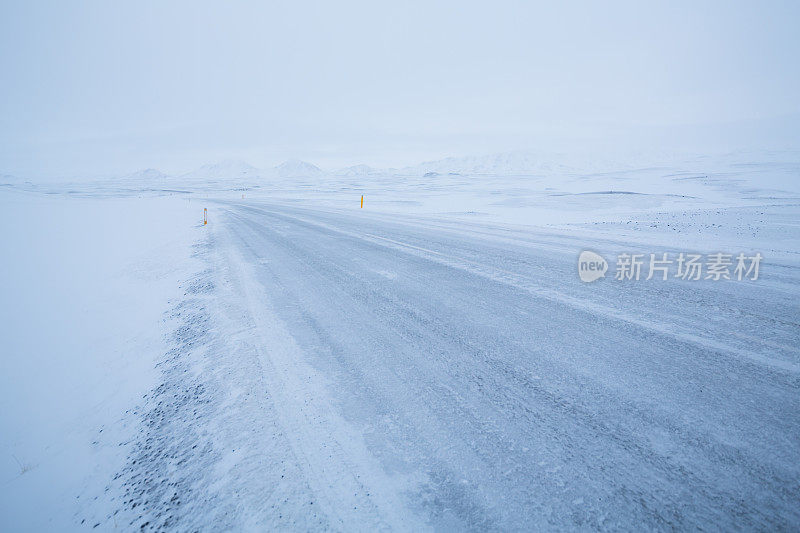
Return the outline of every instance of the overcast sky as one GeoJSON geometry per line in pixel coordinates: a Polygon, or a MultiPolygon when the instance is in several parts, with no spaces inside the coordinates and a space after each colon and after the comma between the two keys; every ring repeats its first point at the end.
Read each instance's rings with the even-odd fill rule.
{"type": "Polygon", "coordinates": [[[0,12],[0,171],[29,176],[115,174],[153,166],[173,173],[225,157],[241,158],[261,167],[295,156],[328,167],[362,162],[375,165],[400,165],[440,156],[555,147],[564,150],[598,141],[614,144],[686,142],[716,141],[723,146],[761,141],[795,142],[800,106],[800,2],[487,2],[196,2],[78,2],[4,1],[0,12]],[[732,140],[724,135],[745,132],[732,140]]]}

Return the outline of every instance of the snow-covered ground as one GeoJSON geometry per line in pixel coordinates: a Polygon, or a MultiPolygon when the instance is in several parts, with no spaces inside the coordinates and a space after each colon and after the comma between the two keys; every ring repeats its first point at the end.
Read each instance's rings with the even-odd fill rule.
{"type": "Polygon", "coordinates": [[[160,382],[157,365],[166,352],[164,310],[183,294],[178,282],[190,275],[192,246],[199,231],[197,209],[168,198],[88,199],[7,191],[0,193],[0,218],[2,222],[0,274],[0,335],[2,346],[0,381],[0,514],[4,531],[75,529],[93,516],[107,516],[119,503],[110,500],[105,490],[116,471],[122,468],[130,450],[122,444],[141,432],[139,421],[125,415],[160,382]]]}
{"type": "Polygon", "coordinates": [[[800,303],[800,156],[790,151],[625,162],[551,162],[528,154],[452,159],[396,170],[355,167],[328,172],[295,160],[265,171],[231,160],[176,177],[151,170],[104,182],[42,185],[7,176],[0,178],[3,375],[0,422],[1,514],[7,530],[100,528],[412,530],[435,529],[796,529],[800,524],[800,303]],[[611,262],[621,253],[761,253],[764,258],[757,281],[615,280],[612,273],[590,285],[579,280],[576,261],[581,250],[594,250],[611,262]]]}

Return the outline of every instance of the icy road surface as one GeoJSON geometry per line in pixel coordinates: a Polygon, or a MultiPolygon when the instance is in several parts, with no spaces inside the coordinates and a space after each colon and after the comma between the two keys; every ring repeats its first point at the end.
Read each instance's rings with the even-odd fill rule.
{"type": "Polygon", "coordinates": [[[588,285],[579,281],[575,264],[580,250],[593,249],[610,260],[623,251],[660,252],[643,246],[556,230],[527,230],[396,218],[359,211],[339,212],[253,202],[210,203],[210,223],[197,254],[208,265],[188,287],[186,301],[176,307],[176,346],[162,366],[164,382],[149,398],[143,413],[147,428],[120,479],[132,525],[362,530],[594,528],[605,529],[791,529],[800,526],[800,312],[797,265],[766,260],[759,281],[691,283],[683,280],[622,282],[608,278],[588,285]]]}

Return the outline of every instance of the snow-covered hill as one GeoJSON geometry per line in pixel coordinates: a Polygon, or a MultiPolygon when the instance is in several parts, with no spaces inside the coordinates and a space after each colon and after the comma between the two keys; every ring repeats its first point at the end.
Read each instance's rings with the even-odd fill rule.
{"type": "Polygon", "coordinates": [[[318,167],[310,163],[295,159],[290,159],[273,168],[275,172],[280,178],[305,177],[321,177],[326,173],[318,167]]]}
{"type": "Polygon", "coordinates": [[[240,179],[245,178],[251,179],[256,179],[261,176],[262,171],[243,161],[232,159],[227,159],[218,162],[204,165],[195,170],[183,175],[182,177],[189,178],[219,179],[222,178],[236,178],[240,179]]]}
{"type": "Polygon", "coordinates": [[[364,164],[359,164],[335,170],[332,174],[342,177],[359,177],[375,175],[388,172],[379,170],[364,164]]]}
{"type": "MultiPolygon", "coordinates": [[[[573,167],[554,161],[554,157],[534,154],[529,152],[516,151],[482,156],[450,157],[433,161],[429,161],[402,169],[400,173],[415,175],[432,174],[500,175],[536,174],[572,171],[573,167]]],[[[562,154],[561,158],[566,158],[562,154]]]]}
{"type": "Polygon", "coordinates": [[[172,178],[170,175],[164,173],[157,169],[151,168],[146,168],[128,175],[122,179],[129,182],[136,182],[140,181],[145,182],[158,182],[165,183],[172,178]]]}

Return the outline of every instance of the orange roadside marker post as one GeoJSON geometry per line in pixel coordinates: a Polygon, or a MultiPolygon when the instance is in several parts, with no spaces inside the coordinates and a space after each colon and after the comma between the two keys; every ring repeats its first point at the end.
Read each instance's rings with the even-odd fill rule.
{"type": "Polygon", "coordinates": [[[204,208],[204,225],[207,225],[207,208],[204,208]]]}
{"type": "Polygon", "coordinates": [[[361,199],[361,208],[363,208],[363,206],[364,198],[362,194],[361,199]]]}

